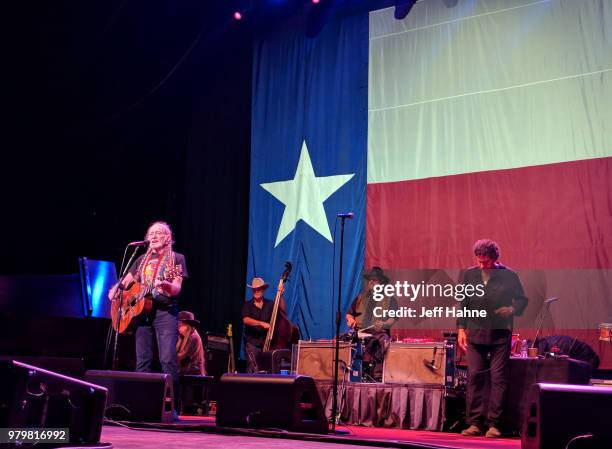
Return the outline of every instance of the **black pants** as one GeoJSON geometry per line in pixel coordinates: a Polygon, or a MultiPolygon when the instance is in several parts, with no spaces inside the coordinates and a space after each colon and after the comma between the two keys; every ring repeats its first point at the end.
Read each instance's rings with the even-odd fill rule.
{"type": "Polygon", "coordinates": [[[467,415],[468,423],[479,427],[488,426],[499,427],[503,410],[505,405],[509,382],[511,343],[509,339],[506,343],[487,345],[468,343],[467,357],[468,367],[467,392],[467,415]]]}

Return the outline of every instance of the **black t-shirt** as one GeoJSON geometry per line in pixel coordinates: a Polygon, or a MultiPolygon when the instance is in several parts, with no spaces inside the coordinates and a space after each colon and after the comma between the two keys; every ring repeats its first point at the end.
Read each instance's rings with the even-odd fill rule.
{"type": "MultiPolygon", "coordinates": [[[[148,255],[144,254],[138,257],[130,269],[130,272],[136,280],[147,285],[152,284],[155,278],[167,279],[171,268],[162,266],[158,267],[160,260],[160,254],[152,253],[150,256],[144,269],[144,278],[140,279],[139,269],[144,259],[148,255]]],[[[163,310],[178,311],[178,296],[171,297],[154,292],[152,296],[156,307],[163,310]]],[[[174,252],[174,263],[176,270],[184,278],[188,277],[187,269],[184,255],[174,252]]]]}
{"type": "MultiPolygon", "coordinates": [[[[263,305],[261,309],[256,306],[253,299],[245,302],[242,308],[242,318],[249,317],[258,321],[269,323],[272,315],[274,305],[274,301],[263,298],[263,305]]],[[[245,325],[244,337],[246,342],[257,346],[262,347],[267,334],[267,330],[260,327],[245,325]]]]}

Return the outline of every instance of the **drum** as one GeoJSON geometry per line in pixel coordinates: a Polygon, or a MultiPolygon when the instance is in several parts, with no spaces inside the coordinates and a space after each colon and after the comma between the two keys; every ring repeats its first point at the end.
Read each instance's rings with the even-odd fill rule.
{"type": "Polygon", "coordinates": [[[351,352],[351,360],[349,378],[350,382],[363,382],[363,369],[364,349],[362,343],[359,341],[352,343],[351,352]]]}
{"type": "Polygon", "coordinates": [[[601,323],[599,326],[600,335],[599,338],[600,341],[605,341],[609,342],[612,341],[612,323],[601,323]]]}

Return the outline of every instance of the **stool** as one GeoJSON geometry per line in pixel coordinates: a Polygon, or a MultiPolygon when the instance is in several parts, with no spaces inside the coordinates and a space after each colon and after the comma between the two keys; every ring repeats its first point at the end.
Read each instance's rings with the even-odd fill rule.
{"type": "Polygon", "coordinates": [[[185,375],[180,375],[179,380],[181,391],[181,396],[180,415],[209,415],[210,396],[214,381],[213,376],[185,375]]]}

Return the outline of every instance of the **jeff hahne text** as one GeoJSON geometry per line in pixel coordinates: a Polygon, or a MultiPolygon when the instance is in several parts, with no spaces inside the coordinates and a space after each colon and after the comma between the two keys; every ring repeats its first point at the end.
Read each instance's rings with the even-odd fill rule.
{"type": "MultiPolygon", "coordinates": [[[[424,282],[414,284],[406,281],[397,281],[393,284],[379,285],[374,285],[372,299],[378,302],[382,301],[387,297],[403,298],[413,302],[420,298],[452,298],[459,302],[467,298],[475,297],[482,298],[485,293],[483,284],[474,285],[454,284],[428,284],[424,282]]],[[[438,317],[469,318],[486,318],[487,310],[450,307],[419,307],[421,308],[403,306],[396,309],[388,309],[382,306],[378,306],[373,309],[374,318],[434,318],[438,317]]]]}

